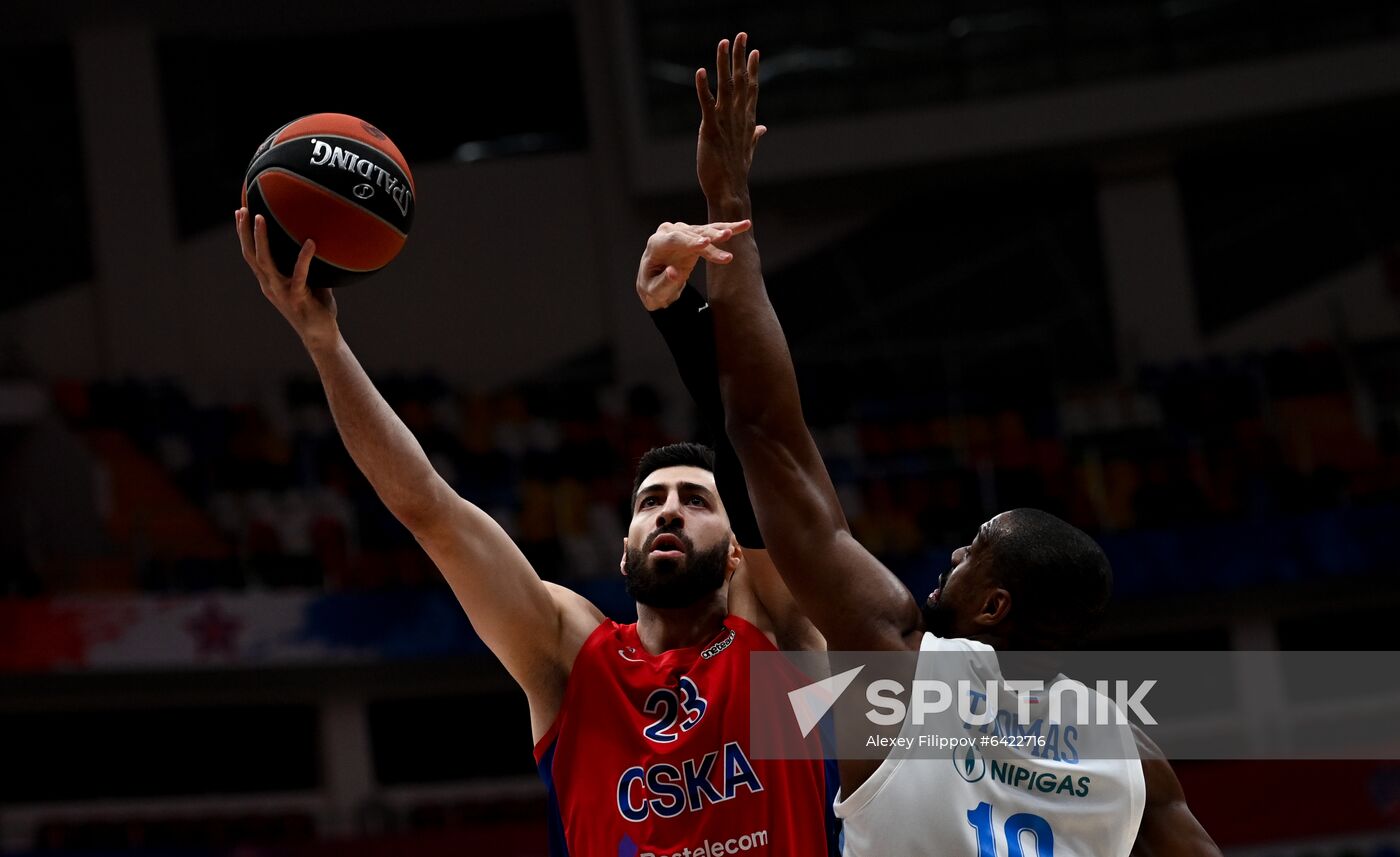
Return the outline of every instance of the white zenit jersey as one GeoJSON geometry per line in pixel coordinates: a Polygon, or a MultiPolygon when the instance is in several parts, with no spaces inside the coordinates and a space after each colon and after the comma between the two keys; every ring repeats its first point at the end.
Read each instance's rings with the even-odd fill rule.
{"type": "MultiPolygon", "coordinates": [[[[896,751],[850,796],[838,794],[834,813],[844,820],[846,857],[1127,857],[1136,838],[1145,802],[1144,777],[1129,726],[1057,725],[1049,719],[1047,696],[1031,699],[1028,722],[1018,719],[1015,696],[998,698],[996,719],[989,725],[964,730],[959,716],[955,730],[972,739],[971,746],[952,747],[929,759],[930,750],[896,751]],[[980,744],[981,735],[1037,735],[1046,740],[1013,750],[980,744]]],[[[942,639],[926,633],[921,644],[918,675],[926,678],[939,668],[933,664],[958,664],[975,704],[979,686],[984,700],[987,680],[1001,677],[994,649],[967,639],[942,639]],[[961,653],[962,657],[931,657],[938,653],[961,653]]],[[[900,737],[926,735],[930,730],[913,726],[907,717],[900,737]]],[[[1080,684],[1073,684],[1097,704],[1098,694],[1080,684]]]]}

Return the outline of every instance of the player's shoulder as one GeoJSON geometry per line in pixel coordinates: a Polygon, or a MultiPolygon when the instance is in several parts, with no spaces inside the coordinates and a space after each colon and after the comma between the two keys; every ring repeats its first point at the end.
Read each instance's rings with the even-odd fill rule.
{"type": "Polygon", "coordinates": [[[1170,804],[1184,800],[1184,792],[1179,779],[1161,748],[1136,724],[1131,724],[1131,731],[1141,763],[1147,804],[1152,805],[1170,804]]]}
{"type": "Polygon", "coordinates": [[[606,626],[617,627],[591,601],[573,590],[555,583],[546,581],[545,586],[558,611],[558,654],[560,664],[566,667],[573,663],[583,646],[593,634],[606,626]]]}
{"type": "Polygon", "coordinates": [[[725,618],[723,623],[726,628],[733,632],[736,638],[741,638],[748,642],[755,642],[761,639],[771,644],[771,637],[752,619],[731,611],[725,618]]]}
{"type": "Polygon", "coordinates": [[[749,618],[731,612],[724,619],[724,627],[716,638],[701,648],[700,659],[707,661],[718,661],[720,653],[729,652],[778,652],[783,649],[772,634],[749,618]]]}
{"type": "Polygon", "coordinates": [[[559,608],[563,617],[591,630],[608,619],[592,602],[576,591],[554,582],[544,581],[544,585],[553,601],[559,608]]]}
{"type": "Polygon", "coordinates": [[[919,641],[919,650],[927,652],[956,652],[981,654],[994,652],[993,647],[981,642],[967,638],[955,637],[946,638],[940,637],[929,631],[924,631],[919,641]]]}

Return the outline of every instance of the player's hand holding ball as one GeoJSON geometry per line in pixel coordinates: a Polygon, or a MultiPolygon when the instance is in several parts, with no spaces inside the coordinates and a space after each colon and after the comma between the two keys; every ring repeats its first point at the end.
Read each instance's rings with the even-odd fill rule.
{"type": "Polygon", "coordinates": [[[415,213],[415,186],[405,158],[391,140],[376,127],[354,116],[324,112],[296,119],[269,135],[256,150],[245,177],[241,204],[255,216],[261,214],[268,221],[268,249],[278,269],[289,276],[301,245],[309,238],[316,242],[317,250],[310,267],[310,278],[319,286],[339,286],[383,268],[402,250],[415,213]]]}
{"type": "Polygon", "coordinates": [[[258,279],[263,293],[291,324],[308,348],[334,340],[338,333],[335,298],[329,288],[311,288],[308,284],[308,271],[316,249],[315,241],[308,239],[304,242],[290,276],[285,276],[278,269],[270,252],[266,218],[261,215],[252,215],[247,208],[240,208],[235,214],[236,226],[244,260],[258,279]]]}
{"type": "Polygon", "coordinates": [[[413,220],[416,190],[407,162],[394,143],[374,125],[347,114],[322,113],[301,117],[272,132],[257,149],[247,171],[236,222],[244,259],[258,278],[265,296],[279,309],[310,348],[337,336],[335,301],[327,287],[343,285],[385,267],[402,249],[413,220]]]}

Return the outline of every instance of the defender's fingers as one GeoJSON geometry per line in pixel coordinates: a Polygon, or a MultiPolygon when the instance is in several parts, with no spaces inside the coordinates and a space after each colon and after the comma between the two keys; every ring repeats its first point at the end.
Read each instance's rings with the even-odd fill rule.
{"type": "Polygon", "coordinates": [[[677,229],[666,233],[660,236],[660,245],[668,247],[688,247],[693,245],[698,241],[705,241],[703,227],[687,226],[683,229],[677,229]]]}
{"type": "Polygon", "coordinates": [[[747,52],[748,33],[740,32],[735,37],[731,60],[732,66],[733,83],[736,100],[740,105],[747,105],[750,99],[750,89],[748,79],[747,52]]]}
{"type": "Polygon", "coordinates": [[[716,95],[717,101],[722,101],[724,97],[724,92],[732,77],[730,43],[727,38],[718,43],[716,55],[716,72],[717,76],[716,85],[716,95]]]}
{"type": "Polygon", "coordinates": [[[732,260],[734,255],[711,245],[706,247],[701,251],[701,255],[706,261],[719,264],[726,264],[732,260]]]}
{"type": "Polygon", "coordinates": [[[713,113],[715,105],[715,96],[710,90],[706,69],[701,68],[696,71],[695,82],[697,96],[702,112],[702,119],[709,118],[713,113]]]}
{"type": "Polygon", "coordinates": [[[734,233],[730,229],[717,225],[712,225],[699,228],[706,242],[719,243],[728,240],[734,233]]]}
{"type": "Polygon", "coordinates": [[[755,118],[759,87],[758,66],[758,51],[753,51],[747,56],[746,71],[743,78],[744,86],[743,85],[747,118],[751,121],[755,118]]]}

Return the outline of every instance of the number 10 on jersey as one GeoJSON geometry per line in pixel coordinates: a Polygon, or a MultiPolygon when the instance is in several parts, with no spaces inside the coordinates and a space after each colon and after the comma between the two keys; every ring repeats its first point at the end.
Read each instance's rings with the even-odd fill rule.
{"type": "MultiPolygon", "coordinates": [[[[1022,844],[1022,834],[1028,832],[1034,834],[1035,848],[1034,857],[1053,857],[1054,839],[1052,830],[1047,820],[1040,816],[1028,813],[1017,813],[1008,818],[1004,826],[1004,832],[1008,847],[1008,857],[1026,857],[1022,844]]],[[[976,831],[978,846],[978,857],[998,857],[994,835],[993,810],[992,805],[984,801],[975,808],[967,812],[968,822],[976,831]]]]}

